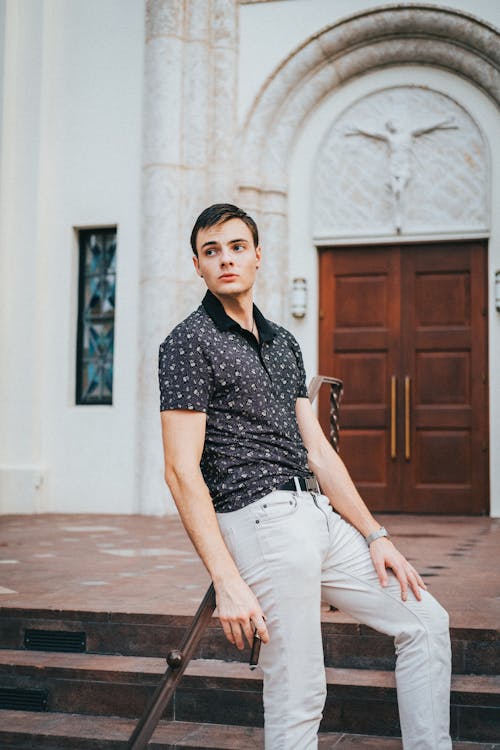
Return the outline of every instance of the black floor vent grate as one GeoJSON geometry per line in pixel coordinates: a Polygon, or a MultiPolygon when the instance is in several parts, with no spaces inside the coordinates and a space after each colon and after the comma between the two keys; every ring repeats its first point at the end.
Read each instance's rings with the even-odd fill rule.
{"type": "Polygon", "coordinates": [[[84,652],[86,649],[86,634],[83,632],[74,632],[53,630],[31,629],[26,629],[24,637],[24,645],[26,649],[31,650],[70,652],[84,652]]]}
{"type": "Polygon", "coordinates": [[[0,708],[8,710],[33,711],[46,711],[47,707],[48,695],[46,691],[40,690],[13,688],[6,688],[0,687],[0,708]]]}

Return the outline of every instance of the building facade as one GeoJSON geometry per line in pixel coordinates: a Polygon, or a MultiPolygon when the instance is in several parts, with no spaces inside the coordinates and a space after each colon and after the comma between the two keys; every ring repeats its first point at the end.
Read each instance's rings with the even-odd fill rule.
{"type": "MultiPolygon", "coordinates": [[[[369,506],[379,510],[500,515],[500,315],[494,276],[500,267],[500,147],[496,136],[500,122],[500,8],[486,1],[419,4],[337,0],[148,0],[88,0],[3,0],[0,4],[1,157],[0,208],[1,267],[0,512],[174,512],[163,480],[156,366],[158,342],[200,301],[204,288],[192,268],[188,239],[196,214],[211,202],[236,201],[256,217],[262,233],[263,260],[256,300],[267,316],[287,325],[301,342],[309,378],[319,372],[344,379],[340,450],[369,506]],[[291,307],[294,280],[308,291],[305,316],[293,317],[291,307]]],[[[320,419],[327,421],[326,395],[319,401],[320,419]]]]}

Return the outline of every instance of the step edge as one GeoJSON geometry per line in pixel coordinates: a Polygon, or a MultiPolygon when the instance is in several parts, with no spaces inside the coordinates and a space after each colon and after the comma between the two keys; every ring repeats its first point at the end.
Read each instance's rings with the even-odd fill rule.
{"type": "MultiPolygon", "coordinates": [[[[98,654],[62,654],[55,652],[25,651],[11,651],[29,657],[21,662],[0,662],[0,677],[12,677],[18,674],[43,674],[62,679],[66,676],[98,681],[100,676],[108,678],[115,676],[123,682],[130,680],[137,682],[160,678],[166,668],[165,660],[154,657],[111,657],[125,661],[122,668],[115,664],[107,669],[102,663],[109,657],[98,654]],[[29,658],[36,655],[45,657],[45,663],[35,661],[30,662],[29,658]],[[74,662],[70,665],[64,664],[69,658],[74,662]],[[151,668],[146,670],[148,662],[151,668]],[[78,665],[79,661],[87,663],[78,665]],[[139,668],[133,669],[135,663],[139,668]]],[[[229,681],[246,680],[254,683],[263,680],[260,668],[252,672],[244,662],[231,662],[213,659],[193,659],[185,670],[185,678],[220,679],[229,681]]],[[[327,685],[347,687],[395,688],[394,671],[390,670],[326,667],[327,685]]],[[[500,694],[500,676],[492,675],[468,675],[458,674],[452,676],[452,692],[463,694],[471,693],[500,694]]]]}
{"type": "MultiPolygon", "coordinates": [[[[169,725],[170,727],[186,731],[185,739],[189,739],[189,734],[203,730],[215,733],[219,730],[229,728],[248,733],[249,730],[258,737],[262,736],[263,731],[261,727],[242,725],[213,724],[201,722],[192,722],[160,721],[159,730],[168,730],[169,725]]],[[[124,719],[112,716],[86,715],[85,720],[93,726],[112,721],[122,726],[124,739],[128,738],[136,723],[134,719],[124,719]]],[[[462,746],[468,750],[500,750],[500,744],[494,741],[488,741],[454,740],[454,748],[462,746]]],[[[332,738],[345,737],[372,739],[380,741],[389,740],[393,742],[400,741],[399,737],[388,737],[384,735],[380,735],[340,732],[319,732],[322,738],[331,736],[332,738]]],[[[4,710],[0,709],[0,718],[16,720],[23,717],[30,718],[38,718],[41,714],[34,712],[24,712],[4,710]]],[[[67,733],[50,731],[58,728],[50,725],[38,732],[38,736],[68,738],[66,739],[82,737],[74,733],[67,733]]],[[[81,715],[51,712],[44,715],[47,722],[53,722],[59,719],[69,723],[76,718],[81,719],[81,715]]],[[[21,739],[22,737],[32,738],[33,734],[28,731],[13,729],[3,729],[4,721],[0,726],[0,737],[7,734],[21,739]]],[[[108,739],[121,741],[120,737],[110,738],[104,736],[96,738],[104,741],[108,739]]]]}
{"type": "MultiPolygon", "coordinates": [[[[59,620],[80,621],[84,620],[89,623],[102,623],[113,624],[124,623],[155,627],[168,625],[180,627],[189,626],[195,613],[144,613],[120,611],[73,610],[42,608],[28,608],[2,606],[0,610],[0,621],[4,618],[8,620],[48,620],[55,621],[59,620]]],[[[328,618],[322,619],[321,623],[324,634],[342,632],[363,637],[390,638],[346,616],[341,621],[335,622],[328,618]]],[[[451,622],[450,631],[452,639],[459,640],[463,639],[464,634],[473,633],[476,640],[495,640],[500,638],[500,629],[493,627],[454,626],[451,622]]],[[[208,627],[209,629],[220,630],[219,619],[214,615],[208,627]]]]}

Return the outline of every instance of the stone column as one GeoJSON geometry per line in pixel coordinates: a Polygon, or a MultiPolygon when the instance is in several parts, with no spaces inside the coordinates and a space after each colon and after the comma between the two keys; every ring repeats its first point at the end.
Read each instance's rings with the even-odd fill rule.
{"type": "Polygon", "coordinates": [[[213,165],[209,176],[209,194],[212,202],[233,202],[237,201],[235,177],[235,143],[237,128],[237,79],[238,57],[237,51],[238,11],[238,3],[233,0],[212,0],[213,16],[211,28],[211,48],[213,64],[212,73],[213,130],[213,135],[210,142],[210,160],[213,165]]]}
{"type": "Polygon", "coordinates": [[[263,252],[262,269],[263,273],[260,277],[256,295],[258,304],[262,301],[262,308],[266,317],[280,324],[286,324],[288,312],[288,226],[288,196],[286,190],[267,190],[263,189],[260,198],[259,225],[263,252]]]}
{"type": "Polygon", "coordinates": [[[289,311],[288,304],[289,273],[288,268],[288,195],[286,188],[275,187],[271,188],[245,185],[239,188],[239,205],[247,211],[256,221],[259,229],[259,240],[263,254],[262,262],[255,288],[255,298],[266,317],[280,324],[287,324],[289,311]]]}
{"type": "Polygon", "coordinates": [[[181,0],[160,1],[151,0],[146,7],[143,137],[142,206],[143,220],[140,295],[138,406],[138,442],[137,461],[138,483],[138,511],[149,513],[161,513],[164,505],[164,490],[161,483],[162,454],[158,408],[158,388],[155,376],[157,349],[169,322],[175,315],[175,254],[171,250],[178,245],[181,198],[178,188],[182,177],[181,158],[181,108],[183,84],[182,73],[184,4],[181,0]]]}
{"type": "Polygon", "coordinates": [[[140,347],[140,369],[138,383],[138,443],[137,460],[138,510],[145,513],[173,512],[174,505],[164,484],[157,373],[158,346],[170,330],[198,304],[205,290],[192,268],[189,235],[196,216],[209,202],[234,200],[232,151],[236,122],[237,0],[148,0],[146,7],[143,190],[143,239],[141,272],[140,347]]]}

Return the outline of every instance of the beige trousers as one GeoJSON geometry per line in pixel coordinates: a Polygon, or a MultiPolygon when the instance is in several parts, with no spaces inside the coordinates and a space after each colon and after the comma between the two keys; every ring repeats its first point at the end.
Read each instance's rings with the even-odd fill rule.
{"type": "Polygon", "coordinates": [[[451,656],[447,613],[429,593],[424,591],[419,602],[409,590],[408,601],[402,602],[398,580],[390,573],[387,589],[380,585],[366,544],[361,534],[334,512],[325,496],[307,492],[276,491],[240,510],[217,515],[222,534],[243,578],[255,593],[267,618],[270,642],[261,648],[260,663],[264,677],[265,750],[313,750],[317,748],[317,735],[326,696],[326,687],[321,632],[320,604],[324,600],[371,628],[394,637],[397,657],[396,672],[398,703],[404,750],[451,750],[449,731],[449,711],[451,656]]]}

